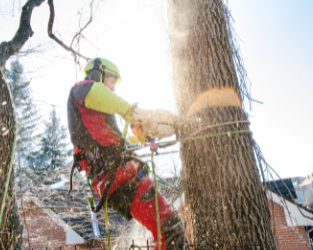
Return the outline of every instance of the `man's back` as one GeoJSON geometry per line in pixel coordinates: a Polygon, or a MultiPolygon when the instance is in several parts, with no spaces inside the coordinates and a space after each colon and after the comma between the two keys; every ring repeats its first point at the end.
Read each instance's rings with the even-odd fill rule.
{"type": "Polygon", "coordinates": [[[95,82],[91,80],[86,80],[76,84],[71,90],[68,100],[68,126],[71,138],[73,145],[82,148],[88,148],[94,146],[107,146],[112,144],[117,145],[120,140],[121,134],[117,126],[115,116],[112,114],[108,114],[85,107],[85,100],[92,87],[95,82]]]}

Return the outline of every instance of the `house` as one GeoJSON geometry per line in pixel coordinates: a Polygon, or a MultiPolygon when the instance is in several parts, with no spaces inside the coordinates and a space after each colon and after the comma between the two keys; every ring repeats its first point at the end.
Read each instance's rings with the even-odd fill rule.
{"type": "Polygon", "coordinates": [[[21,221],[23,225],[23,249],[29,250],[30,249],[44,249],[48,247],[50,249],[54,249],[54,247],[58,247],[62,246],[64,250],[66,245],[69,250],[71,245],[76,244],[84,243],[84,239],[71,228],[62,220],[50,209],[44,209],[45,205],[41,203],[35,198],[31,192],[24,193],[23,202],[19,198],[18,203],[19,212],[21,221]]]}
{"type": "MultiPolygon", "coordinates": [[[[275,240],[278,245],[277,249],[284,250],[309,250],[313,249],[312,245],[313,231],[313,213],[311,210],[296,203],[297,196],[291,179],[285,179],[266,183],[268,201],[271,214],[271,221],[272,229],[274,234],[275,240]]],[[[185,232],[190,244],[193,244],[193,238],[192,225],[189,206],[185,204],[185,197],[182,193],[176,200],[173,205],[178,211],[184,223],[185,232]]]]}
{"type": "Polygon", "coordinates": [[[297,201],[298,198],[292,181],[291,178],[286,179],[273,181],[270,181],[266,182],[266,188],[270,190],[280,196],[290,201],[297,201]]]}
{"type": "Polygon", "coordinates": [[[274,236],[278,243],[280,250],[308,250],[312,249],[312,235],[313,221],[307,218],[313,218],[313,213],[295,203],[285,199],[273,192],[268,191],[268,200],[272,218],[272,229],[274,236]]]}
{"type": "MultiPolygon", "coordinates": [[[[60,249],[60,245],[64,249],[77,249],[93,249],[107,245],[105,224],[102,213],[95,215],[90,212],[89,206],[83,194],[78,188],[72,192],[70,196],[67,195],[68,190],[63,188],[69,182],[63,181],[65,183],[53,186],[57,189],[32,189],[24,195],[23,206],[27,208],[24,216],[23,209],[19,206],[22,221],[26,222],[27,227],[24,226],[23,237],[23,249],[29,249],[28,244],[28,238],[30,238],[30,246],[34,249],[60,249]]],[[[299,249],[308,250],[313,249],[310,244],[313,234],[313,221],[308,218],[313,218],[313,214],[311,210],[301,205],[297,204],[297,187],[294,187],[295,180],[290,178],[289,179],[279,180],[266,183],[268,199],[270,209],[272,217],[272,228],[275,238],[280,250],[299,249]]],[[[111,245],[129,246],[132,239],[139,235],[142,235],[141,242],[145,242],[147,238],[151,238],[151,235],[137,224],[134,220],[127,222],[113,210],[109,210],[110,228],[111,245]],[[135,233],[134,224],[138,228],[135,233]]],[[[190,244],[193,244],[192,225],[189,208],[184,201],[184,195],[181,191],[176,178],[168,178],[164,181],[158,181],[159,190],[173,205],[177,209],[182,220],[185,231],[190,244]],[[169,184],[175,187],[169,189],[169,184]]],[[[302,183],[301,178],[297,181],[302,183]]]]}
{"type": "Polygon", "coordinates": [[[293,181],[298,198],[298,203],[299,203],[305,206],[313,206],[313,174],[311,174],[304,178],[305,177],[300,178],[297,182],[297,180],[293,180],[293,181]]]}
{"type": "Polygon", "coordinates": [[[313,174],[309,175],[308,175],[299,186],[300,191],[301,190],[312,189],[313,185],[313,174]]]}
{"type": "Polygon", "coordinates": [[[301,182],[302,184],[305,179],[305,177],[294,177],[290,178],[292,182],[295,189],[296,194],[298,198],[297,201],[297,203],[301,204],[305,204],[306,202],[307,191],[305,190],[301,190],[300,188],[301,182]]]}
{"type": "MultiPolygon", "coordinates": [[[[23,249],[60,249],[61,246],[63,250],[72,249],[83,249],[87,248],[90,249],[107,245],[107,241],[106,237],[107,233],[105,222],[102,214],[93,214],[90,210],[89,205],[82,192],[74,191],[69,197],[67,194],[68,190],[37,189],[33,188],[23,195],[23,204],[19,198],[18,204],[21,221],[23,225],[23,249]]],[[[116,240],[122,235],[126,233],[130,230],[130,225],[126,223],[125,219],[115,212],[109,209],[110,229],[111,244],[114,245],[116,240]]]]}
{"type": "MultiPolygon", "coordinates": [[[[29,250],[30,249],[63,249],[95,249],[99,247],[107,246],[107,232],[102,213],[96,214],[91,213],[87,200],[83,193],[79,189],[79,184],[74,183],[72,193],[68,196],[68,180],[63,180],[46,188],[32,188],[23,195],[23,204],[19,198],[18,204],[21,221],[23,225],[23,249],[29,250]]],[[[120,246],[129,246],[134,238],[136,244],[146,245],[148,238],[150,247],[154,245],[151,233],[134,220],[128,222],[113,210],[109,209],[110,230],[111,246],[118,244],[120,246]]],[[[165,181],[158,181],[159,191],[170,201],[178,197],[180,190],[178,187],[172,189],[168,186],[177,184],[177,178],[169,178],[165,181]]],[[[100,202],[95,196],[95,203],[100,202]]]]}

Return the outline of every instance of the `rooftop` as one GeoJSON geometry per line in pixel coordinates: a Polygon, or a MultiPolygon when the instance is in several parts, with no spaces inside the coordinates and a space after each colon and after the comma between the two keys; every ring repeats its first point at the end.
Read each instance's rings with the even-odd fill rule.
{"type": "Polygon", "coordinates": [[[309,174],[299,186],[301,190],[302,189],[306,186],[312,186],[313,178],[313,174],[310,175],[309,174]]]}
{"type": "MultiPolygon", "coordinates": [[[[40,188],[31,188],[29,193],[35,194],[38,200],[43,206],[59,208],[57,209],[50,209],[61,219],[76,232],[86,241],[91,240],[95,238],[93,231],[91,216],[91,212],[87,200],[82,191],[73,190],[70,195],[67,194],[69,190],[63,189],[59,189],[59,185],[58,189],[40,188]]],[[[125,234],[131,229],[132,223],[125,220],[125,219],[112,209],[108,209],[108,212],[110,224],[110,237],[117,237],[125,234]]],[[[174,188],[172,188],[162,180],[157,181],[158,185],[158,190],[167,198],[170,203],[174,201],[180,192],[179,184],[177,187],[177,178],[168,178],[164,180],[174,186],[174,188]]],[[[100,233],[102,237],[107,235],[106,227],[102,210],[96,215],[100,233]]],[[[97,195],[96,194],[95,199],[96,205],[99,201],[97,195]]]]}
{"type": "Polygon", "coordinates": [[[293,199],[297,199],[298,198],[294,187],[292,182],[290,178],[286,179],[284,179],[273,181],[266,182],[266,187],[273,192],[286,199],[292,202],[293,199]]]}

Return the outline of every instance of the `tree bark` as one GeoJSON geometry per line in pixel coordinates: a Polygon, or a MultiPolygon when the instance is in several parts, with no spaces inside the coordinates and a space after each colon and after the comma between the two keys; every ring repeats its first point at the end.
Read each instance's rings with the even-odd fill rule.
{"type": "Polygon", "coordinates": [[[4,204],[3,203],[4,193],[10,166],[10,164],[13,147],[15,132],[14,106],[12,97],[7,82],[6,84],[1,68],[0,71],[0,85],[1,89],[0,96],[0,112],[1,124],[0,147],[0,204],[5,206],[1,224],[0,227],[0,249],[22,249],[22,230],[23,228],[20,223],[17,207],[15,202],[14,187],[14,172],[11,173],[8,192],[4,204]]]}
{"type": "MultiPolygon", "coordinates": [[[[249,133],[183,142],[181,146],[181,158],[183,163],[182,182],[186,200],[191,209],[191,214],[193,226],[195,249],[275,249],[270,220],[270,214],[266,196],[261,183],[253,149],[253,139],[249,133]]],[[[197,96],[207,90],[213,88],[233,88],[242,99],[243,86],[238,82],[227,23],[226,8],[221,0],[168,0],[169,34],[172,57],[172,63],[175,97],[178,109],[178,113],[184,122],[178,128],[183,138],[207,126],[228,122],[247,120],[247,115],[241,107],[231,106],[219,106],[203,108],[187,116],[186,112],[197,96]]],[[[249,130],[249,124],[239,123],[234,125],[221,126],[200,132],[196,135],[202,135],[241,130],[249,130]]]]}
{"type": "Polygon", "coordinates": [[[0,206],[4,205],[4,211],[0,228],[0,249],[22,249],[22,234],[23,228],[20,223],[19,219],[18,210],[15,202],[14,187],[14,172],[12,171],[9,181],[8,191],[4,200],[7,177],[9,173],[11,157],[13,148],[15,133],[15,119],[13,98],[8,84],[6,82],[2,70],[6,62],[10,57],[18,52],[33,33],[30,22],[33,9],[41,4],[45,0],[28,0],[23,7],[22,10],[19,27],[15,35],[11,41],[1,43],[0,46],[0,113],[1,123],[0,148],[0,206]]]}
{"type": "Polygon", "coordinates": [[[5,64],[5,63],[9,58],[11,56],[17,53],[22,47],[28,39],[28,38],[32,36],[34,32],[33,31],[31,27],[30,23],[32,12],[34,8],[41,5],[41,3],[45,0],[28,0],[23,7],[22,10],[19,27],[14,37],[11,41],[6,42],[2,42],[0,45],[0,68],[2,68],[5,64]]]}

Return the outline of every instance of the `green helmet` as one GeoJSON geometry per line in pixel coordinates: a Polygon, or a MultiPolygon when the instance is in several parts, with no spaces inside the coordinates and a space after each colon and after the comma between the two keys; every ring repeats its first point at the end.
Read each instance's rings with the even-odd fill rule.
{"type": "Polygon", "coordinates": [[[104,80],[102,78],[102,76],[106,73],[108,73],[115,76],[117,79],[116,83],[117,85],[120,81],[120,72],[116,65],[110,61],[104,58],[102,58],[98,57],[93,59],[88,62],[84,69],[84,73],[86,77],[89,71],[90,72],[91,70],[98,69],[102,74],[100,81],[104,80]]]}

